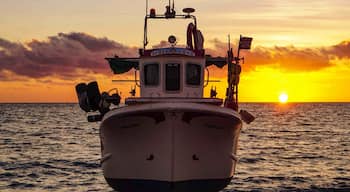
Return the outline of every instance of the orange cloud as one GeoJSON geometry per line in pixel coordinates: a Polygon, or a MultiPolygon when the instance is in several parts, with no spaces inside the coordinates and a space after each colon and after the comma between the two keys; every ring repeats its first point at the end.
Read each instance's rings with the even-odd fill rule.
{"type": "MultiPolygon", "coordinates": [[[[284,47],[277,46],[273,47],[257,47],[249,51],[244,51],[241,53],[245,56],[247,65],[243,65],[245,70],[250,71],[257,69],[259,67],[267,67],[276,68],[283,71],[292,72],[296,72],[315,71],[334,66],[336,64],[331,61],[337,59],[346,59],[350,58],[350,41],[346,41],[333,46],[328,47],[316,48],[297,48],[292,46],[284,47]]],[[[218,55],[224,55],[227,48],[227,43],[221,42],[218,40],[213,40],[214,48],[209,49],[208,52],[209,54],[218,55]]]]}

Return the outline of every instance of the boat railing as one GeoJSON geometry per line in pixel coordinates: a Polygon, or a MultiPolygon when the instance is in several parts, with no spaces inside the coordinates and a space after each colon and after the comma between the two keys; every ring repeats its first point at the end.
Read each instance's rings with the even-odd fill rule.
{"type": "Polygon", "coordinates": [[[197,20],[195,16],[190,13],[196,12],[195,11],[195,9],[191,8],[184,8],[183,11],[186,14],[176,14],[176,12],[174,6],[174,1],[172,1],[172,6],[170,0],[169,1],[169,5],[166,6],[166,12],[163,14],[156,14],[156,10],[152,8],[148,14],[148,0],[146,2],[146,14],[144,24],[144,45],[143,49],[145,50],[149,42],[148,41],[148,21],[154,19],[158,20],[163,19],[192,19],[196,28],[197,24],[197,20]]]}

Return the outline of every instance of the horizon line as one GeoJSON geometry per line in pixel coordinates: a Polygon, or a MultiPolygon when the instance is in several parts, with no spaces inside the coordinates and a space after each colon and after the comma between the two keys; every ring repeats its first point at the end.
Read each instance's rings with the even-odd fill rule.
{"type": "MultiPolygon", "coordinates": [[[[318,104],[316,103],[323,104],[327,103],[334,104],[346,104],[350,103],[350,101],[306,101],[294,102],[281,103],[278,101],[272,102],[274,101],[268,102],[258,102],[260,101],[253,102],[250,101],[246,102],[239,102],[239,104],[281,104],[285,105],[292,104],[318,104]]],[[[80,104],[77,102],[0,102],[0,104],[80,104]]],[[[124,104],[126,103],[122,103],[120,104],[124,104]]]]}

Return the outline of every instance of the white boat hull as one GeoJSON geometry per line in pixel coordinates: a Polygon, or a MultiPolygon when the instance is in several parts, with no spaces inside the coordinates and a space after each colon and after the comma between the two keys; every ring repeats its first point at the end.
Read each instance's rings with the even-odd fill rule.
{"type": "Polygon", "coordinates": [[[164,191],[199,191],[204,192],[219,191],[229,183],[233,176],[237,159],[236,155],[238,139],[242,125],[239,114],[233,110],[213,105],[190,103],[153,103],[128,106],[113,110],[107,113],[101,123],[102,166],[106,181],[115,189],[122,192],[164,191]]]}

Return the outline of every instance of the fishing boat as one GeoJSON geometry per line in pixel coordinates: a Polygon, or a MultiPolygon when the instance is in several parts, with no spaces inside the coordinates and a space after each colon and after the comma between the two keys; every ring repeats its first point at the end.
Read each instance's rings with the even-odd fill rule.
{"type": "Polygon", "coordinates": [[[125,99],[125,105],[120,105],[121,98],[119,92],[106,92],[100,93],[97,82],[81,83],[77,85],[76,89],[80,107],[85,111],[94,114],[88,116],[88,122],[95,122],[100,121],[101,161],[104,176],[108,184],[117,191],[128,192],[211,192],[218,191],[226,187],[233,177],[238,159],[237,150],[239,137],[243,121],[250,123],[255,119],[251,114],[238,108],[238,86],[241,69],[239,53],[241,49],[250,49],[252,38],[240,36],[237,56],[233,55],[232,48],[228,48],[227,57],[214,57],[205,54],[203,36],[197,25],[197,19],[193,14],[196,10],[192,8],[183,8],[183,14],[176,14],[174,3],[169,1],[164,14],[156,14],[155,8],[150,10],[145,17],[143,48],[139,49],[139,57],[133,58],[112,57],[106,58],[114,74],[122,74],[134,70],[135,74],[134,84],[139,87],[140,93],[136,97],[136,87],[130,91],[131,96],[125,99]],[[189,20],[186,34],[187,38],[186,47],[179,47],[175,36],[170,35],[168,39],[168,47],[148,49],[148,22],[155,19],[162,19],[166,22],[173,19],[180,19],[189,20]],[[204,98],[204,89],[210,82],[207,71],[208,67],[214,65],[221,68],[227,65],[228,71],[228,86],[225,99],[217,98],[216,89],[211,88],[209,98],[204,98]]]}

